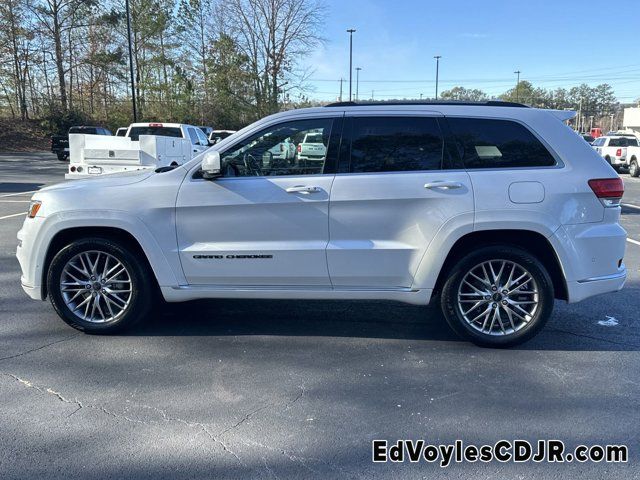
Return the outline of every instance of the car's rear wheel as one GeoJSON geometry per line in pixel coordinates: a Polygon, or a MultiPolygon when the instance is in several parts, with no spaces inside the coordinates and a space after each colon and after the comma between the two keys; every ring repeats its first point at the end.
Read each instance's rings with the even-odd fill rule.
{"type": "Polygon", "coordinates": [[[551,279],[545,267],[532,255],[519,248],[508,246],[490,246],[471,253],[459,260],[449,272],[448,277],[442,290],[441,305],[445,318],[454,331],[463,337],[481,346],[494,347],[509,347],[527,341],[539,332],[547,321],[553,308],[554,298],[554,291],[551,279]]]}
{"type": "Polygon", "coordinates": [[[64,153],[58,153],[57,156],[58,160],[61,161],[66,161],[68,159],[68,155],[64,153]]]}
{"type": "Polygon", "coordinates": [[[635,177],[636,177],[640,176],[640,169],[637,161],[634,157],[630,162],[629,168],[629,172],[630,176],[635,177]]]}
{"type": "Polygon", "coordinates": [[[114,333],[132,325],[144,317],[149,312],[152,302],[152,282],[148,281],[149,274],[146,265],[139,262],[127,246],[106,238],[88,238],[73,242],[57,253],[51,262],[47,277],[47,287],[51,303],[58,314],[70,326],[88,333],[114,333]]]}

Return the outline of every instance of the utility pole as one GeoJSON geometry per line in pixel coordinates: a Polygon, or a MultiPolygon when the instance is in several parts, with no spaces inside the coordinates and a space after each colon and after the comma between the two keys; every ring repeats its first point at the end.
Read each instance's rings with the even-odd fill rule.
{"type": "Polygon", "coordinates": [[[374,90],[372,90],[371,97],[372,102],[374,99],[374,90]]]}
{"type": "Polygon", "coordinates": [[[358,101],[359,95],[359,72],[363,69],[360,67],[356,67],[356,89],[355,100],[358,101]]]}
{"type": "Polygon", "coordinates": [[[610,114],[611,121],[610,130],[610,131],[614,131],[613,125],[614,123],[614,114],[610,114]]]}
{"type": "Polygon", "coordinates": [[[519,102],[519,90],[520,76],[521,72],[522,71],[518,70],[513,73],[517,74],[516,93],[516,102],[519,102]]]}
{"type": "Polygon", "coordinates": [[[579,107],[579,111],[577,120],[576,125],[577,126],[577,130],[579,133],[582,132],[583,128],[582,124],[581,126],[582,120],[582,104],[583,100],[584,99],[580,98],[579,107]]]}
{"type": "Polygon", "coordinates": [[[353,33],[357,30],[353,29],[348,29],[347,32],[348,32],[350,36],[349,45],[350,43],[349,58],[349,101],[352,101],[352,37],[353,33]]]}
{"type": "Polygon", "coordinates": [[[420,93],[419,96],[420,96],[420,100],[422,100],[423,96],[423,93],[420,93]]]}
{"type": "Polygon", "coordinates": [[[439,99],[438,98],[438,91],[439,71],[439,61],[442,57],[441,55],[437,55],[433,57],[436,59],[436,74],[435,93],[435,100],[439,99]]]}
{"type": "Polygon", "coordinates": [[[343,86],[343,78],[340,78],[340,86],[339,101],[342,102],[343,86]]]}
{"type": "Polygon", "coordinates": [[[133,114],[133,123],[137,123],[137,110],[136,105],[135,84],[134,80],[133,59],[132,51],[131,34],[130,13],[129,0],[125,0],[127,21],[128,46],[129,58],[130,79],[131,85],[132,102],[133,114]]]}

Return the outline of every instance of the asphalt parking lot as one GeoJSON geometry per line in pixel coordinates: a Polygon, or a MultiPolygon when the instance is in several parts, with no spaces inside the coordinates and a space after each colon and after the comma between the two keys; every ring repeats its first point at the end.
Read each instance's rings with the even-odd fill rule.
{"type": "Polygon", "coordinates": [[[545,331],[528,343],[512,350],[480,349],[453,336],[436,309],[381,302],[257,301],[231,300],[199,302],[171,306],[124,336],[99,337],[80,334],[61,322],[47,302],[30,301],[20,287],[18,261],[14,258],[17,234],[32,191],[62,180],[66,166],[49,154],[1,154],[0,159],[0,479],[37,478],[240,478],[467,478],[640,478],[640,313],[640,180],[625,175],[625,205],[622,222],[630,235],[625,259],[630,275],[624,290],[569,306],[560,301],[545,331]],[[372,464],[371,441],[377,439],[424,439],[431,443],[492,443],[501,439],[562,439],[569,448],[581,444],[626,444],[629,448],[628,464],[584,463],[557,464],[461,463],[442,470],[437,464],[372,464]]]}

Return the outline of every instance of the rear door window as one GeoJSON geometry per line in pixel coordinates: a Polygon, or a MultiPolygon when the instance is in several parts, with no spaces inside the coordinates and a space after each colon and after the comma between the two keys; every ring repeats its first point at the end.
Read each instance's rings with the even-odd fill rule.
{"type": "Polygon", "coordinates": [[[556,160],[549,151],[533,133],[520,123],[510,120],[449,117],[447,121],[460,148],[465,167],[470,169],[487,168],[547,167],[556,165],[556,160]]]}
{"type": "Polygon", "coordinates": [[[373,117],[354,117],[352,121],[350,167],[352,173],[371,172],[418,171],[440,169],[442,165],[443,153],[443,138],[439,127],[438,120],[434,117],[402,117],[377,116],[373,117]]]}

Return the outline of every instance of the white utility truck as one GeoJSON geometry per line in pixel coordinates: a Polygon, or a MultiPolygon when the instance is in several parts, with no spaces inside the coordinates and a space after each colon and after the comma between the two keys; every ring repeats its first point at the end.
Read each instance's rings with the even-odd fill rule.
{"type": "Polygon", "coordinates": [[[130,125],[125,137],[102,136],[78,134],[71,134],[69,138],[70,162],[66,179],[90,178],[107,174],[136,170],[154,169],[183,164],[209,147],[208,139],[200,129],[191,125],[167,123],[135,123],[130,125]]]}

